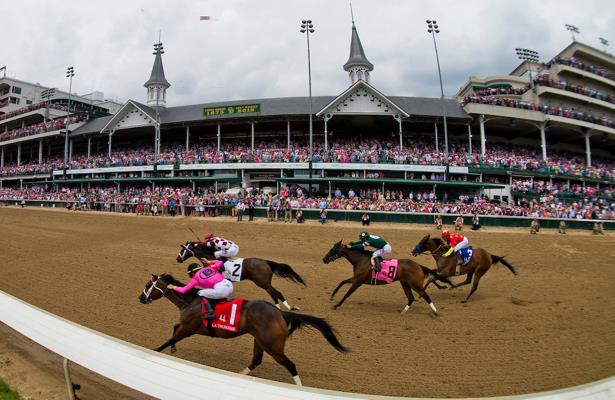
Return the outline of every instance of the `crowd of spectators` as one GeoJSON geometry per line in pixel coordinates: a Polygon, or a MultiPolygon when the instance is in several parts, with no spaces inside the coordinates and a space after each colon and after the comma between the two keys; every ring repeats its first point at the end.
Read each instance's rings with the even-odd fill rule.
{"type": "Polygon", "coordinates": [[[14,129],[0,132],[0,141],[4,141],[22,137],[30,136],[35,134],[63,129],[68,125],[83,120],[83,117],[73,116],[50,120],[14,129]]]}
{"type": "Polygon", "coordinates": [[[189,187],[128,188],[121,192],[114,188],[96,188],[84,190],[64,188],[54,191],[39,185],[21,190],[9,188],[0,189],[0,200],[11,201],[38,200],[72,202],[78,207],[103,211],[130,212],[139,214],[201,216],[215,215],[220,208],[235,208],[240,202],[247,207],[265,207],[272,211],[279,211],[288,208],[295,211],[302,209],[379,211],[448,214],[497,215],[556,218],[593,219],[615,219],[615,202],[610,203],[606,200],[586,197],[570,203],[561,201],[556,197],[544,196],[538,199],[519,198],[511,204],[502,204],[489,201],[485,196],[462,194],[453,199],[446,194],[440,197],[432,192],[422,192],[382,191],[378,189],[363,189],[356,192],[351,189],[344,193],[338,189],[335,194],[329,197],[320,196],[306,197],[300,189],[286,190],[278,195],[266,194],[258,190],[249,193],[231,194],[215,191],[211,188],[202,188],[195,190],[189,187]]]}
{"type": "Polygon", "coordinates": [[[460,104],[463,106],[469,103],[483,104],[516,108],[527,110],[542,112],[546,114],[575,119],[587,122],[594,123],[613,128],[615,128],[615,121],[604,115],[595,115],[583,110],[572,107],[566,107],[544,104],[538,104],[521,100],[489,96],[481,96],[473,94],[465,96],[460,104]]]}
{"type": "MultiPolygon", "coordinates": [[[[591,166],[587,166],[584,155],[555,151],[550,152],[546,161],[542,161],[542,156],[536,148],[520,145],[493,144],[488,147],[484,156],[477,153],[469,153],[465,144],[450,142],[448,166],[457,166],[499,168],[575,176],[590,178],[615,179],[615,163],[594,157],[591,166]]],[[[285,143],[273,141],[260,143],[253,151],[249,145],[240,142],[226,143],[218,153],[216,144],[196,144],[187,152],[184,146],[162,146],[157,164],[188,164],[288,162],[308,162],[309,152],[306,143],[294,142],[290,147],[285,143]]],[[[384,140],[351,141],[350,143],[334,142],[327,151],[322,145],[314,146],[313,157],[314,162],[356,163],[388,163],[435,166],[448,164],[443,151],[437,151],[432,141],[424,139],[414,139],[400,151],[397,143],[384,140]]],[[[65,167],[74,169],[153,165],[156,160],[150,146],[134,149],[126,149],[116,148],[109,158],[107,153],[93,154],[89,157],[85,155],[74,155],[65,167]]],[[[5,160],[5,167],[0,169],[0,176],[28,175],[35,173],[48,173],[54,170],[63,170],[65,166],[61,158],[45,159],[41,165],[35,162],[26,162],[18,166],[5,160]]],[[[383,171],[347,171],[342,176],[361,178],[385,178],[383,171]]],[[[445,176],[441,173],[416,174],[416,179],[443,180],[445,176]]],[[[415,179],[415,174],[411,172],[407,179],[415,179]]]]}
{"type": "Polygon", "coordinates": [[[551,65],[557,64],[570,66],[579,69],[610,79],[615,81],[615,74],[605,68],[596,66],[580,61],[574,57],[566,58],[561,57],[557,57],[546,63],[542,65],[546,68],[550,68],[551,65]]]}
{"type": "MultiPolygon", "coordinates": [[[[0,121],[33,111],[44,108],[48,108],[57,110],[68,111],[68,106],[66,105],[55,103],[39,102],[39,103],[28,105],[12,111],[0,115],[0,121]]],[[[71,110],[75,111],[75,107],[71,107],[71,110]]]]}
{"type": "Polygon", "coordinates": [[[606,93],[593,89],[588,88],[581,85],[570,84],[566,81],[562,80],[551,79],[548,75],[541,75],[534,79],[534,84],[551,87],[558,89],[580,94],[600,100],[612,103],[615,103],[615,97],[606,93]]]}

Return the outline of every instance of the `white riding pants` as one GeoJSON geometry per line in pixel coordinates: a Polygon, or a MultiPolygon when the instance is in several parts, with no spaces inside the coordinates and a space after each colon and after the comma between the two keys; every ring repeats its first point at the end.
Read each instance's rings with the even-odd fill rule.
{"type": "Polygon", "coordinates": [[[232,284],[229,280],[225,279],[215,284],[213,288],[209,289],[203,289],[198,291],[198,295],[204,297],[214,299],[220,299],[224,298],[229,297],[233,294],[234,289],[232,284]]]}
{"type": "Polygon", "coordinates": [[[233,257],[237,255],[239,251],[239,247],[235,244],[225,250],[219,250],[214,253],[214,254],[216,258],[225,257],[230,258],[228,257],[233,257]]]}
{"type": "Polygon", "coordinates": [[[464,239],[454,247],[454,251],[457,252],[462,249],[468,247],[468,241],[467,237],[464,237],[464,239]]]}
{"type": "Polygon", "coordinates": [[[379,257],[384,258],[385,255],[391,253],[392,251],[391,245],[387,243],[384,247],[373,252],[373,257],[379,257]]]}

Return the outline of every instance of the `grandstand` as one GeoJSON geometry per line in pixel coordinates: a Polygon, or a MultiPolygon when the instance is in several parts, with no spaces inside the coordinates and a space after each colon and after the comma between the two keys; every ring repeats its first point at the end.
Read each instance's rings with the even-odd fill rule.
{"type": "Polygon", "coordinates": [[[309,97],[254,99],[167,107],[167,91],[171,86],[164,74],[162,43],[155,44],[155,58],[150,77],[144,84],[147,90],[146,105],[133,99],[101,116],[105,108],[79,97],[69,111],[64,95],[42,103],[35,95],[24,108],[14,102],[15,83],[0,83],[0,186],[0,199],[41,198],[133,203],[123,210],[135,211],[137,202],[157,202],[170,196],[187,205],[219,203],[237,204],[237,187],[253,195],[249,201],[265,206],[272,200],[262,190],[289,193],[295,207],[318,208],[323,198],[328,208],[409,212],[473,213],[587,219],[614,219],[612,191],[615,180],[615,57],[576,41],[545,63],[524,61],[509,74],[467,80],[454,99],[444,99],[450,152],[446,154],[443,144],[443,107],[440,99],[383,95],[369,81],[374,65],[369,62],[353,23],[349,59],[343,66],[349,77],[350,87],[338,95],[312,97],[314,123],[313,144],[309,137],[309,97]]]}

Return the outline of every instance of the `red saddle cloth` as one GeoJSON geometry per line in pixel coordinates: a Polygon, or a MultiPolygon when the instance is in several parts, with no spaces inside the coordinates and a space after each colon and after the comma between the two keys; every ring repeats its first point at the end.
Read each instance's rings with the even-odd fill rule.
{"type": "Polygon", "coordinates": [[[393,282],[396,276],[398,267],[398,259],[392,259],[390,260],[383,260],[381,263],[381,271],[377,273],[375,270],[372,270],[372,279],[385,282],[387,285],[393,282]]]}
{"type": "MultiPolygon", "coordinates": [[[[234,332],[238,331],[240,316],[244,299],[242,298],[237,298],[230,301],[221,301],[216,304],[215,311],[215,318],[212,323],[212,327],[215,329],[219,329],[234,332]]],[[[208,327],[209,321],[204,318],[206,311],[205,303],[207,300],[203,298],[201,300],[202,304],[203,326],[208,327]]]]}

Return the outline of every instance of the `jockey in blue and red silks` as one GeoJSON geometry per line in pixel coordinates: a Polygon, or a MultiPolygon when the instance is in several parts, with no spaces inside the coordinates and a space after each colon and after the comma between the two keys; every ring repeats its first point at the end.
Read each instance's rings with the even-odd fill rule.
{"type": "MultiPolygon", "coordinates": [[[[231,282],[225,278],[219,270],[223,263],[217,260],[212,261],[204,260],[205,267],[195,263],[188,265],[188,274],[192,280],[184,287],[180,287],[170,284],[167,288],[183,294],[196,287],[203,288],[197,293],[206,299],[220,299],[230,297],[233,292],[233,286],[231,282]]],[[[212,321],[215,317],[214,310],[209,301],[205,301],[205,305],[207,312],[205,318],[212,321]]]]}
{"type": "Polygon", "coordinates": [[[469,246],[469,242],[467,238],[463,234],[457,233],[452,234],[447,231],[449,230],[444,230],[441,234],[442,239],[443,239],[451,246],[449,250],[443,256],[448,256],[455,252],[459,257],[459,252],[460,250],[469,246]]]}

